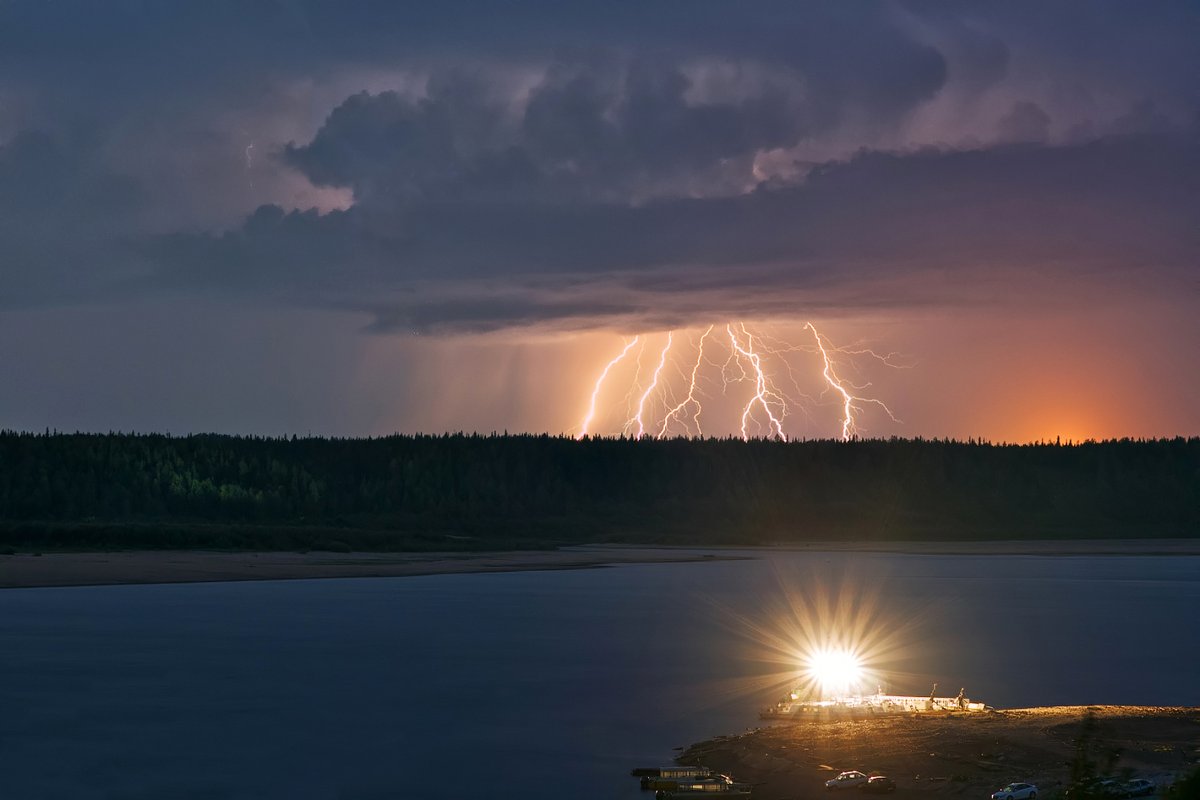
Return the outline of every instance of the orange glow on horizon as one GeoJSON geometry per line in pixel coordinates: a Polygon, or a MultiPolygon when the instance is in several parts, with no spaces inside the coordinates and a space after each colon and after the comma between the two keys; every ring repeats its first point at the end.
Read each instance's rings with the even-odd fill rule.
{"type": "MultiPolygon", "coordinates": [[[[866,318],[813,320],[848,392],[886,401],[903,423],[894,423],[878,406],[859,404],[866,413],[854,417],[862,437],[918,437],[1020,443],[1200,435],[1200,375],[1163,342],[1200,341],[1200,319],[1134,307],[1126,310],[1088,309],[1050,319],[1029,315],[1000,324],[990,315],[926,315],[886,320],[866,318]],[[892,350],[905,354],[888,365],[864,352],[869,347],[888,358],[892,350]]],[[[411,340],[374,336],[353,343],[362,350],[353,361],[347,418],[368,418],[367,428],[346,433],[491,431],[618,436],[652,377],[667,331],[653,335],[637,381],[633,362],[646,332],[600,383],[593,410],[589,405],[603,369],[635,336],[598,330],[517,337],[511,334],[411,340]]],[[[704,338],[702,358],[696,346],[708,326],[678,328],[657,388],[646,401],[645,435],[740,436],[741,415],[758,386],[747,359],[719,374],[732,346],[722,323],[704,338]],[[663,426],[664,418],[692,393],[692,400],[663,426]],[[694,414],[703,406],[699,429],[694,414]]],[[[769,377],[791,404],[783,428],[789,439],[839,438],[844,420],[844,398],[824,381],[815,337],[798,322],[746,321],[769,377]]],[[[774,434],[760,406],[753,407],[761,425],[748,425],[752,436],[774,434]]]]}

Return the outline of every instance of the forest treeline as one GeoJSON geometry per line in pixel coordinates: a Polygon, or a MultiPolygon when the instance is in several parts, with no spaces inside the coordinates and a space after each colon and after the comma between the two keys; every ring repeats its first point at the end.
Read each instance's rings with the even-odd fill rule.
{"type": "Polygon", "coordinates": [[[585,542],[744,544],[843,539],[872,540],[1200,536],[1200,438],[1019,445],[913,439],[791,442],[720,440],[571,439],[551,436],[424,435],[353,439],[0,432],[0,546],[39,549],[91,547],[436,550],[529,547],[585,542]]]}

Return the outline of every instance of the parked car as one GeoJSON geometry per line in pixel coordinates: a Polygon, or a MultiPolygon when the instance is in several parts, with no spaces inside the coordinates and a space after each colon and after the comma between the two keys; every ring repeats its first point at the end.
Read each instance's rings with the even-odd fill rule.
{"type": "Polygon", "coordinates": [[[1038,789],[1035,785],[1024,783],[1010,783],[1002,789],[992,793],[991,800],[1034,800],[1037,796],[1038,789]]]}
{"type": "Polygon", "coordinates": [[[1126,783],[1124,787],[1125,791],[1127,797],[1139,797],[1153,794],[1156,790],[1156,785],[1151,781],[1147,779],[1135,779],[1126,783]]]}
{"type": "Polygon", "coordinates": [[[1125,785],[1114,779],[1105,779],[1096,784],[1095,791],[1099,796],[1107,798],[1123,798],[1127,796],[1125,785]]]}
{"type": "Polygon", "coordinates": [[[876,793],[890,793],[896,791],[896,784],[894,780],[889,777],[880,775],[870,777],[866,783],[860,784],[860,789],[865,792],[876,793]]]}
{"type": "Polygon", "coordinates": [[[1116,782],[1110,779],[1103,779],[1094,777],[1075,785],[1069,786],[1064,790],[1063,795],[1064,800],[1097,800],[1101,798],[1114,798],[1118,796],[1123,796],[1123,789],[1121,795],[1116,794],[1116,782]]]}
{"type": "Polygon", "coordinates": [[[868,776],[862,772],[856,770],[841,772],[836,778],[826,781],[825,785],[826,789],[831,791],[857,787],[868,783],[868,776]]]}

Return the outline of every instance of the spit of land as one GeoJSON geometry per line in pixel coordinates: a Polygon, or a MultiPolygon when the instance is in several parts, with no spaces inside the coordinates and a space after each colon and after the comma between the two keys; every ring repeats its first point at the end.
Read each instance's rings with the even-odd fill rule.
{"type": "Polygon", "coordinates": [[[1109,770],[1113,776],[1146,777],[1161,785],[1197,766],[1200,755],[1200,708],[1127,706],[1062,706],[961,714],[892,716],[853,720],[788,722],[694,744],[677,759],[684,764],[701,764],[755,785],[755,800],[810,798],[844,794],[864,798],[856,788],[827,793],[825,781],[848,769],[890,776],[898,786],[892,798],[985,798],[1012,781],[1038,785],[1040,796],[1049,798],[1068,785],[1071,761],[1075,755],[1086,711],[1090,709],[1097,722],[1091,746],[1095,757],[1102,762],[1110,753],[1119,756],[1109,770]]]}

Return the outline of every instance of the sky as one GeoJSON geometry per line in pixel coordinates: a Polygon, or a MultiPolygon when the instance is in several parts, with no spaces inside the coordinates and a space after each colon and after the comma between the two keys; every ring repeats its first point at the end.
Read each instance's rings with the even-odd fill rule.
{"type": "Polygon", "coordinates": [[[1193,2],[638,2],[507,2],[7,0],[0,12],[0,428],[342,435],[456,431],[839,438],[846,434],[1021,440],[1200,435],[1200,4],[1193,2]]]}

